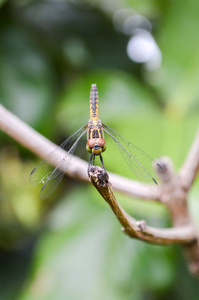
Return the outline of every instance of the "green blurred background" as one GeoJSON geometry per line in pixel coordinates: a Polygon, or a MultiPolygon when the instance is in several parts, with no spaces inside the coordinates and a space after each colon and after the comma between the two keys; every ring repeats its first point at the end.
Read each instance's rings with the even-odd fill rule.
{"type": "MultiPolygon", "coordinates": [[[[97,83],[100,102],[100,116],[103,122],[117,131],[154,157],[170,156],[177,171],[184,161],[198,128],[199,106],[199,87],[198,83],[199,71],[199,6],[197,1],[130,0],[34,1],[24,0],[12,1],[0,0],[0,100],[3,105],[49,139],[58,144],[87,122],[89,117],[89,95],[91,83],[97,83]]],[[[1,132],[0,139],[0,300],[67,299],[71,300],[88,299],[130,300],[183,299],[199,299],[199,283],[189,274],[181,248],[177,246],[166,247],[150,245],[140,241],[130,239],[122,234],[120,226],[110,210],[91,185],[65,178],[54,195],[48,200],[42,202],[39,198],[40,187],[30,186],[28,179],[30,171],[40,161],[35,155],[1,132]]],[[[165,208],[157,204],[132,199],[118,193],[117,197],[123,207],[136,218],[145,219],[149,224],[159,227],[170,226],[170,218],[165,208]]],[[[196,181],[190,195],[190,210],[198,226],[199,204],[198,200],[199,188],[196,181]]],[[[108,168],[120,173],[120,166],[112,165],[106,159],[105,163],[108,168]]]]}

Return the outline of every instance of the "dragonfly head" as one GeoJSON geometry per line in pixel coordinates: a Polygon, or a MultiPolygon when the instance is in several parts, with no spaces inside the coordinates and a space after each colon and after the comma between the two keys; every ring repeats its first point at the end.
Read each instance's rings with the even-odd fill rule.
{"type": "Polygon", "coordinates": [[[95,155],[99,155],[106,150],[106,143],[104,139],[102,138],[92,138],[88,140],[86,146],[87,151],[94,154],[95,155]]]}

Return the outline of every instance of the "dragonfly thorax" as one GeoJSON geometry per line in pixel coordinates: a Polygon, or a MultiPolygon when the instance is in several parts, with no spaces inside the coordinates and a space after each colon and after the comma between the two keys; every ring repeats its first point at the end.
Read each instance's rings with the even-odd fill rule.
{"type": "Polygon", "coordinates": [[[95,155],[99,155],[106,150],[106,143],[104,139],[102,138],[92,138],[88,140],[86,146],[87,151],[95,155]]]}

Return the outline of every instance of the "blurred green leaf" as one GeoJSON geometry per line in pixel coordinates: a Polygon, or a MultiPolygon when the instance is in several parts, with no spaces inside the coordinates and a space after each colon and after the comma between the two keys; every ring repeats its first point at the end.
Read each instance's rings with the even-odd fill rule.
{"type": "Polygon", "coordinates": [[[191,103],[196,102],[199,96],[198,87],[198,74],[199,64],[198,66],[199,58],[198,48],[199,38],[198,32],[199,22],[199,15],[198,4],[196,1],[192,0],[188,2],[184,2],[177,0],[168,5],[163,17],[158,33],[159,38],[158,38],[163,57],[163,61],[161,69],[157,73],[157,79],[160,83],[159,87],[160,93],[162,93],[166,102],[170,102],[171,109],[177,107],[178,112],[180,115],[185,113],[191,103]]]}
{"type": "Polygon", "coordinates": [[[18,154],[13,148],[3,148],[0,152],[0,182],[1,186],[0,195],[0,245],[2,249],[10,249],[12,250],[17,248],[24,243],[28,236],[31,240],[31,234],[34,234],[38,229],[40,225],[42,212],[43,208],[39,199],[36,195],[36,193],[32,193],[30,189],[30,185],[28,181],[28,175],[32,167],[31,164],[22,163],[19,159],[18,154]]]}
{"type": "Polygon", "coordinates": [[[98,205],[90,199],[89,194],[85,188],[74,191],[68,195],[64,202],[59,205],[49,218],[50,231],[41,239],[37,251],[35,263],[33,269],[32,279],[24,292],[24,296],[19,299],[52,299],[56,296],[60,299],[100,299],[104,298],[113,299],[132,299],[133,295],[137,295],[141,287],[140,282],[145,282],[145,289],[162,289],[171,284],[174,274],[174,266],[171,262],[170,257],[174,255],[172,248],[162,248],[148,245],[128,239],[120,230],[120,226],[115,218],[107,207],[99,209],[98,205]],[[148,261],[148,255],[153,258],[148,261]],[[132,282],[131,289],[129,283],[132,282]]]}
{"type": "Polygon", "coordinates": [[[145,0],[141,1],[137,0],[116,0],[110,4],[108,1],[104,0],[97,1],[93,0],[82,0],[78,2],[82,3],[83,2],[98,8],[102,10],[103,12],[107,13],[112,14],[119,9],[127,9],[132,8],[132,10],[136,10],[141,13],[148,15],[154,15],[155,12],[158,7],[157,1],[153,0],[145,0]]]}
{"type": "Polygon", "coordinates": [[[0,0],[0,8],[4,3],[8,0],[0,0]]]}
{"type": "Polygon", "coordinates": [[[50,104],[52,103],[52,96],[55,92],[55,83],[53,77],[53,72],[47,58],[39,49],[30,35],[25,30],[18,27],[14,28],[7,24],[3,25],[0,30],[0,41],[1,45],[0,52],[0,75],[3,79],[0,83],[0,97],[3,104],[14,113],[25,121],[32,124],[37,124],[50,108],[50,104]]]}

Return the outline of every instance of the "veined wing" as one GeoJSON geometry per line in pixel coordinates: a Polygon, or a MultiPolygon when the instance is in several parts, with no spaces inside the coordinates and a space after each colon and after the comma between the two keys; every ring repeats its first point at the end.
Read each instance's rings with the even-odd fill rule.
{"type": "Polygon", "coordinates": [[[75,160],[70,157],[74,152],[78,143],[83,136],[87,131],[87,124],[74,133],[59,146],[42,160],[32,171],[29,178],[31,184],[35,185],[40,183],[44,184],[41,190],[40,197],[44,199],[50,196],[54,192],[58,185],[61,181],[64,175],[65,170],[70,167],[75,160]]]}
{"type": "Polygon", "coordinates": [[[109,146],[112,150],[111,155],[119,162],[124,165],[131,170],[138,180],[143,182],[149,184],[155,183],[157,186],[158,182],[154,169],[155,166],[161,170],[164,168],[142,150],[133,144],[129,142],[112,129],[107,126],[103,123],[103,128],[106,134],[105,138],[107,142],[107,152],[110,151],[109,146]]]}

